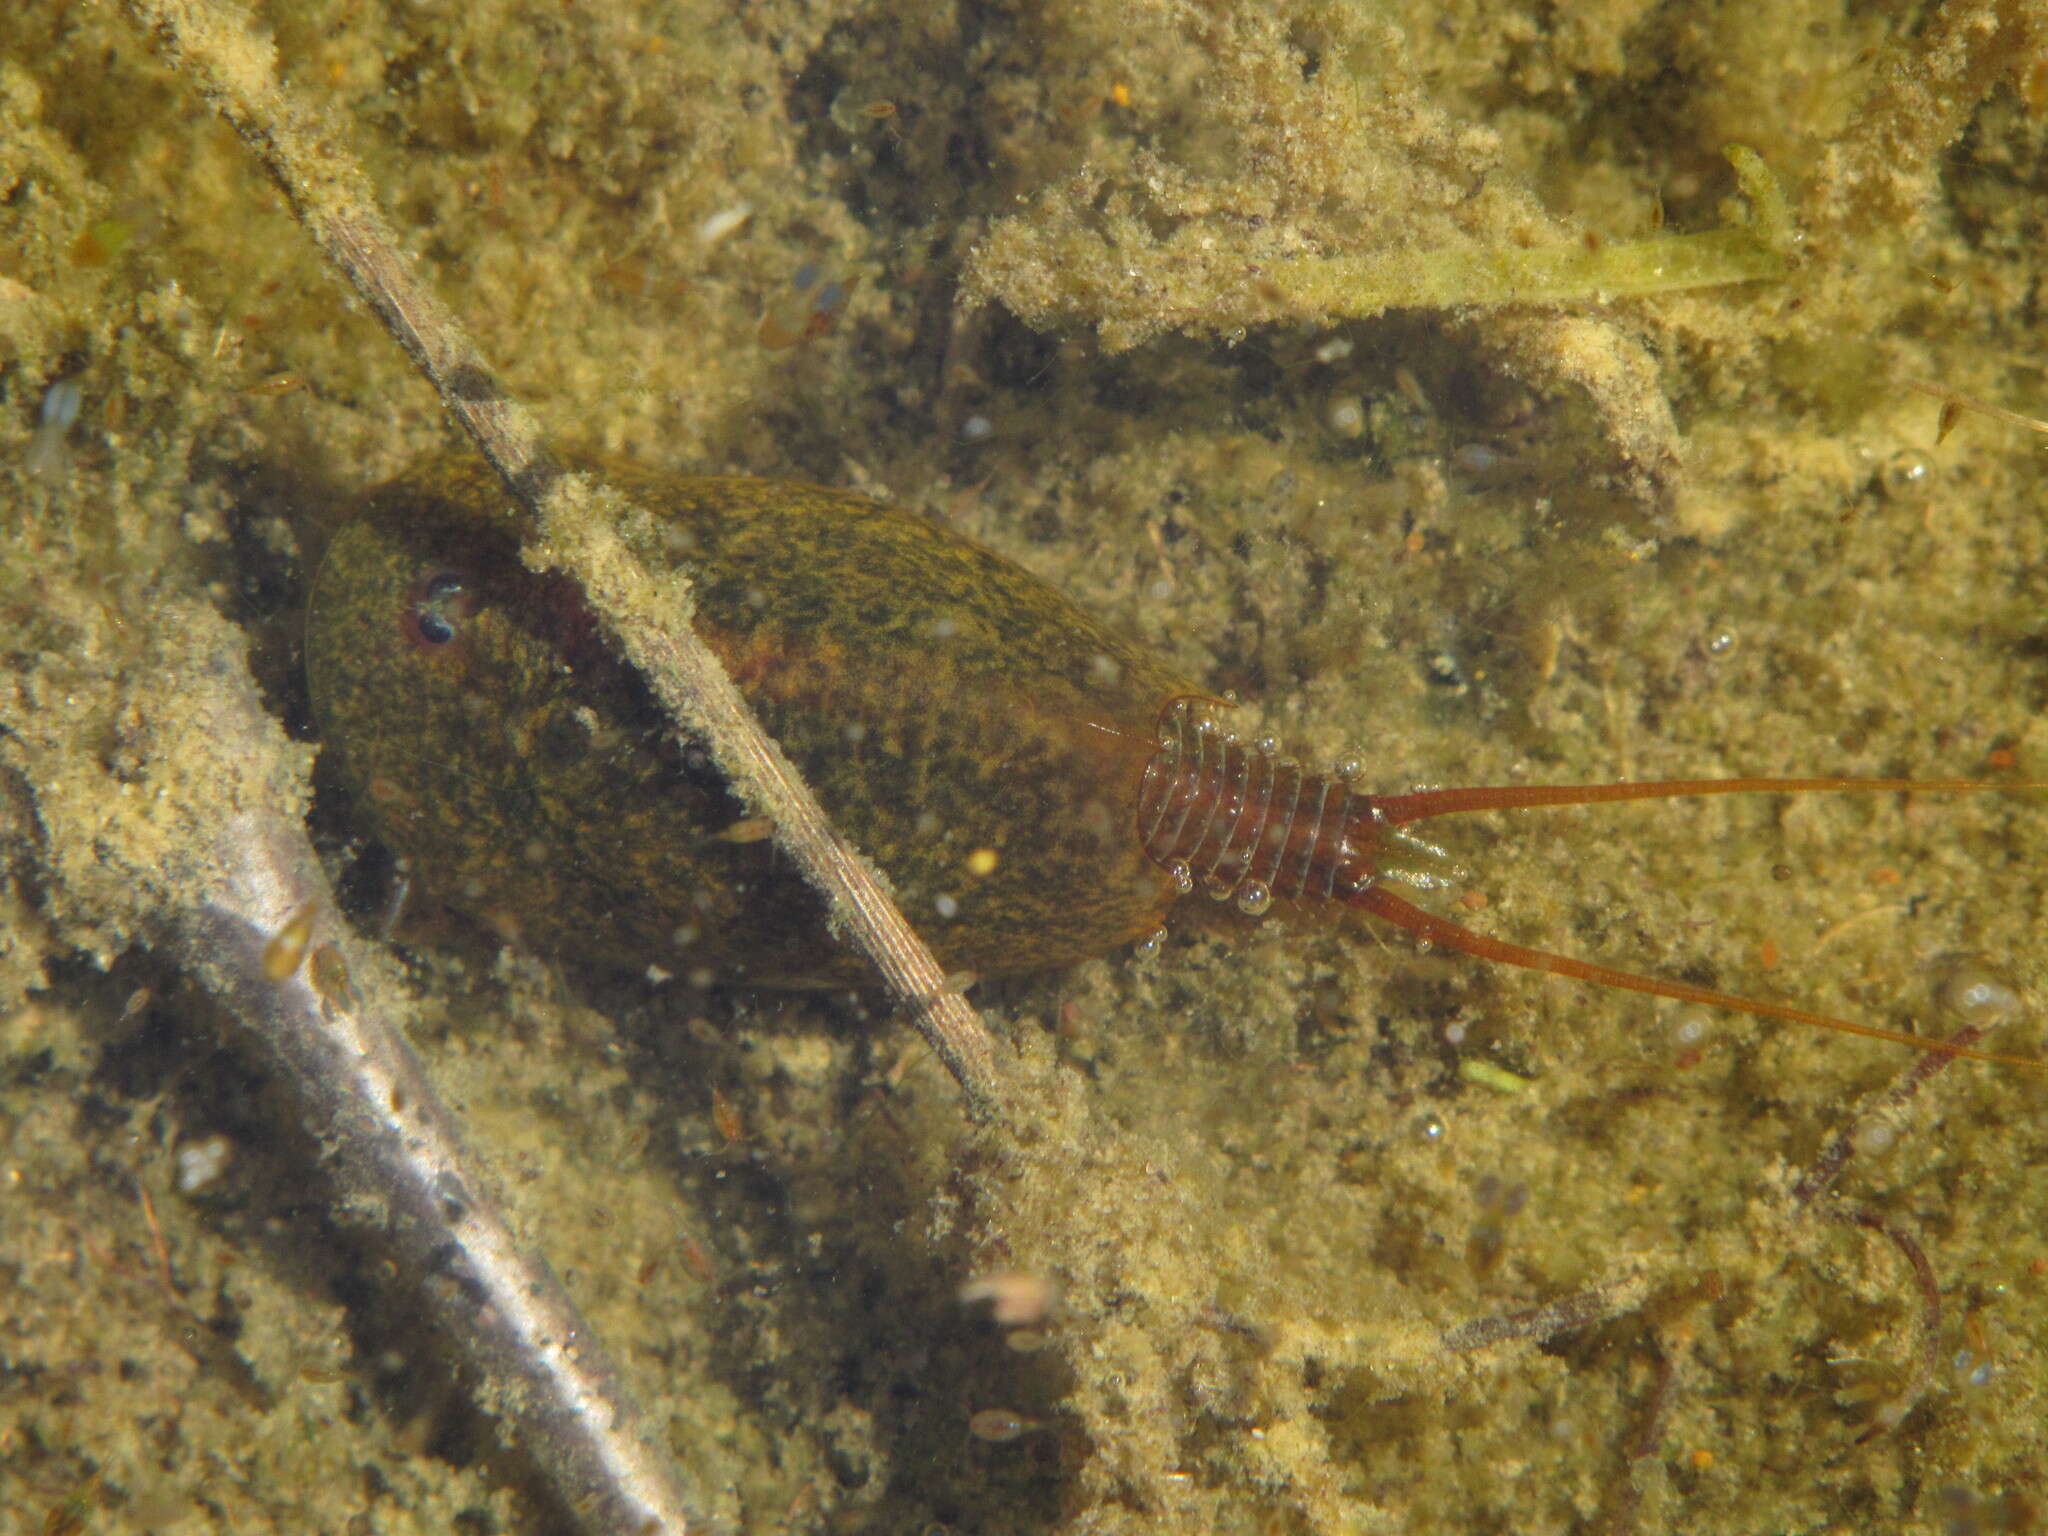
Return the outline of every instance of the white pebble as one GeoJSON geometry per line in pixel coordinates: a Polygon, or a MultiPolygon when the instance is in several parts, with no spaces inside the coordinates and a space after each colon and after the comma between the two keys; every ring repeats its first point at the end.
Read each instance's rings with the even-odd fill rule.
{"type": "Polygon", "coordinates": [[[750,202],[741,201],[707,215],[699,224],[696,232],[699,242],[708,247],[716,245],[735,233],[748,222],[754,211],[750,202]]]}
{"type": "Polygon", "coordinates": [[[218,1180],[232,1159],[234,1151],[233,1143],[225,1135],[213,1134],[184,1144],[178,1148],[174,1160],[176,1186],[180,1194],[190,1196],[198,1193],[218,1180]]]}

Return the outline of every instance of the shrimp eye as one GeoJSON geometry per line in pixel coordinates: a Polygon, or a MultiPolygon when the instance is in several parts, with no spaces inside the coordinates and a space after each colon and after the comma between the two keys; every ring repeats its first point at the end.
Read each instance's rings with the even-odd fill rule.
{"type": "Polygon", "coordinates": [[[407,597],[402,618],[402,627],[408,640],[420,649],[433,650],[447,646],[457,638],[460,624],[476,612],[475,592],[463,577],[453,572],[442,572],[428,577],[415,584],[407,597]]]}

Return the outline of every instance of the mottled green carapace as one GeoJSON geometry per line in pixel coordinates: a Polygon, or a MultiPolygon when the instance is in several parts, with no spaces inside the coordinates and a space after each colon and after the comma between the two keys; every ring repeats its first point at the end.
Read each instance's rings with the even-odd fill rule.
{"type": "MultiPolygon", "coordinates": [[[[919,516],[832,490],[777,481],[674,476],[608,465],[604,475],[661,520],[644,558],[685,567],[695,580],[698,626],[843,833],[885,873],[904,910],[948,968],[990,974],[1069,964],[1154,931],[1177,894],[1175,878],[1146,856],[1133,819],[1164,706],[1198,691],[1017,566],[919,516]]],[[[549,952],[741,984],[800,985],[862,981],[866,968],[827,929],[820,901],[734,797],[700,745],[675,736],[637,676],[609,652],[573,585],[523,568],[507,529],[501,487],[478,462],[433,460],[377,491],[332,541],[314,585],[307,645],[308,678],[320,731],[390,843],[428,890],[549,952]]]]}

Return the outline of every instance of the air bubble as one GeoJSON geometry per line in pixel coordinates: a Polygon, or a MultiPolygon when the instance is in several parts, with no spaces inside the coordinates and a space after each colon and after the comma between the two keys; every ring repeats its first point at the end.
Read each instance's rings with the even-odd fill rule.
{"type": "Polygon", "coordinates": [[[1928,460],[1916,450],[1903,449],[1888,459],[1880,471],[1879,482],[1887,496],[1897,497],[1926,487],[1930,467],[1928,460]]]}
{"type": "Polygon", "coordinates": [[[1249,916],[1256,917],[1263,915],[1271,908],[1273,898],[1271,890],[1266,883],[1256,880],[1246,880],[1239,887],[1236,896],[1236,904],[1239,910],[1249,916]]]}
{"type": "Polygon", "coordinates": [[[1675,1044],[1683,1048],[1692,1048],[1700,1045],[1713,1030],[1714,1012],[1699,1004],[1684,1004],[1672,1013],[1669,1023],[1671,1036],[1675,1044]]]}
{"type": "Polygon", "coordinates": [[[1957,954],[1943,957],[1935,963],[1935,998],[1939,1006],[1964,1026],[1987,1030],[2011,1022],[2020,1015],[2023,1005],[2018,987],[2011,977],[1981,954],[1957,954]]]}
{"type": "Polygon", "coordinates": [[[1179,893],[1185,895],[1193,891],[1195,882],[1192,870],[1185,860],[1175,859],[1166,864],[1165,871],[1174,882],[1179,893]]]}
{"type": "Polygon", "coordinates": [[[1366,422],[1365,411],[1358,397],[1346,394],[1334,396],[1328,401],[1325,410],[1326,423],[1332,432],[1343,438],[1357,438],[1364,433],[1366,422]]]}

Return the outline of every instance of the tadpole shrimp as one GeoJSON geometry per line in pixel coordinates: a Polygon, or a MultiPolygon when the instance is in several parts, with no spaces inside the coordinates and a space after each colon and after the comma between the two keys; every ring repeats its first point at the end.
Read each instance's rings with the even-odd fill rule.
{"type": "MultiPolygon", "coordinates": [[[[950,970],[986,975],[1059,967],[1149,938],[1181,897],[1200,890],[1249,914],[1341,904],[1399,926],[1431,946],[1583,982],[1932,1050],[1914,1035],[1809,1009],[1625,970],[1485,935],[1428,911],[1394,890],[1407,873],[1388,857],[1414,824],[1466,813],[1736,794],[1840,792],[1962,793],[2018,787],[1957,780],[1758,777],[1364,793],[1346,770],[1318,773],[1222,729],[1213,697],[1016,565],[926,519],[850,494],[790,482],[685,477],[608,464],[604,472],[667,520],[650,562],[687,563],[698,583],[697,625],[840,827],[889,877],[903,906],[950,970]]],[[[817,898],[778,856],[699,746],[675,740],[636,676],[607,652],[573,588],[525,569],[492,509],[499,490],[479,463],[437,458],[378,492],[333,542],[314,587],[307,662],[315,712],[389,839],[433,889],[543,949],[659,968],[703,984],[836,985],[863,980],[862,964],[829,937],[817,898]]],[[[1968,1049],[1971,1058],[2036,1066],[2028,1059],[1968,1049]]]]}

